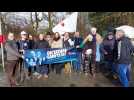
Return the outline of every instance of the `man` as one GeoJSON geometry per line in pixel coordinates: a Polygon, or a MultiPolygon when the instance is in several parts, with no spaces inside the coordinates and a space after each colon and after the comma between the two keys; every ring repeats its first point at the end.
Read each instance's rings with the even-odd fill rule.
{"type": "MultiPolygon", "coordinates": [[[[39,34],[39,39],[36,43],[35,45],[35,49],[45,49],[50,48],[48,41],[47,42],[44,38],[44,34],[39,34]]],[[[44,78],[48,78],[48,65],[40,65],[37,69],[38,73],[40,73],[40,75],[38,77],[39,80],[43,75],[44,78]]]]}
{"type": "Polygon", "coordinates": [[[133,47],[131,42],[129,38],[125,37],[125,34],[123,30],[117,30],[116,35],[116,39],[118,40],[117,45],[117,52],[118,56],[117,54],[116,58],[118,65],[118,70],[119,78],[121,82],[124,87],[128,87],[129,85],[129,83],[131,75],[130,76],[131,72],[131,64],[132,60],[131,56],[134,51],[134,47],[133,47]]]}
{"type": "Polygon", "coordinates": [[[51,33],[49,31],[46,35],[46,41],[48,41],[49,45],[51,45],[52,41],[51,33]]]}
{"type": "MultiPolygon", "coordinates": [[[[24,31],[23,31],[19,34],[21,34],[21,38],[18,42],[19,52],[22,54],[24,54],[25,50],[26,50],[30,49],[29,40],[27,38],[27,33],[24,31]]],[[[32,70],[30,66],[26,66],[24,67],[28,67],[28,73],[24,73],[26,74],[26,77],[29,81],[31,74],[31,72],[32,70]]],[[[20,60],[21,66],[23,61],[21,58],[20,60]]]]}
{"type": "Polygon", "coordinates": [[[115,43],[115,38],[113,32],[108,32],[108,33],[104,39],[102,43],[101,48],[100,48],[102,53],[104,54],[104,60],[106,63],[106,67],[105,65],[106,68],[105,69],[107,73],[106,74],[110,75],[110,74],[114,75],[115,71],[114,73],[114,67],[113,69],[114,62],[113,64],[114,60],[114,58],[113,60],[114,56],[113,54],[115,43]]]}
{"type": "Polygon", "coordinates": [[[8,80],[11,86],[15,86],[18,85],[15,79],[15,74],[17,66],[17,65],[19,58],[23,58],[24,57],[20,55],[18,51],[18,47],[16,41],[14,39],[14,34],[13,33],[9,33],[8,35],[8,39],[5,45],[6,55],[7,53],[7,59],[5,69],[6,75],[7,73],[8,80]]]}
{"type": "Polygon", "coordinates": [[[80,72],[81,71],[82,57],[82,49],[80,48],[77,48],[79,46],[83,41],[82,37],[80,37],[80,33],[79,32],[75,32],[74,37],[73,39],[72,39],[74,43],[74,48],[75,46],[77,49],[77,50],[79,58],[77,62],[73,62],[73,66],[75,71],[80,72]]]}

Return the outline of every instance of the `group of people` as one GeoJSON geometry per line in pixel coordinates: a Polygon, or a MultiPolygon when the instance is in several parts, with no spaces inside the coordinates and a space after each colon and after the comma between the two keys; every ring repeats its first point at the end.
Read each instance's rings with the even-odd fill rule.
{"type": "Polygon", "coordinates": [[[78,56],[79,59],[72,64],[72,68],[70,68],[71,66],[70,62],[53,64],[41,65],[40,66],[28,67],[28,69],[26,75],[28,79],[33,75],[37,75],[38,77],[36,78],[40,79],[42,77],[46,79],[47,78],[48,78],[50,72],[56,72],[56,74],[61,75],[63,67],[65,71],[65,73],[71,73],[71,69],[76,72],[79,73],[84,72],[85,74],[86,75],[91,74],[93,78],[95,78],[96,72],[100,72],[100,69],[104,68],[103,71],[105,71],[113,75],[113,76],[117,74],[119,77],[120,81],[123,85],[123,86],[127,87],[129,86],[131,66],[131,56],[134,50],[134,48],[129,38],[125,37],[125,33],[121,30],[117,30],[116,32],[112,31],[108,32],[104,39],[97,33],[97,28],[93,27],[92,26],[91,30],[85,38],[81,37],[79,32],[75,32],[73,36],[72,36],[67,32],[64,33],[64,35],[61,35],[57,32],[53,34],[52,35],[49,31],[47,34],[39,34],[38,39],[34,40],[32,35],[28,34],[27,32],[23,31],[20,33],[20,40],[15,40],[14,34],[9,32],[7,42],[5,43],[5,47],[7,58],[5,69],[5,70],[7,74],[8,80],[11,86],[15,86],[18,85],[18,84],[15,78],[15,73],[18,67],[18,60],[20,64],[21,62],[22,64],[24,58],[23,53],[24,55],[25,50],[32,49],[56,48],[65,48],[72,47],[76,48],[78,56]],[[105,61],[105,66],[100,65],[101,61],[105,61]]]}

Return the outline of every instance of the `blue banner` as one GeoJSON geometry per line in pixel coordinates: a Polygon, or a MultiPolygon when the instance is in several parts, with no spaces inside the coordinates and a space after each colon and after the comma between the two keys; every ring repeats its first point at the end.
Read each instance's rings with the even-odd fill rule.
{"type": "Polygon", "coordinates": [[[77,50],[74,48],[63,48],[61,49],[38,49],[30,50],[26,50],[24,56],[26,65],[32,67],[30,66],[35,66],[40,65],[47,64],[62,63],[72,61],[76,61],[78,60],[77,56],[78,58],[77,54],[78,56],[77,50]]]}

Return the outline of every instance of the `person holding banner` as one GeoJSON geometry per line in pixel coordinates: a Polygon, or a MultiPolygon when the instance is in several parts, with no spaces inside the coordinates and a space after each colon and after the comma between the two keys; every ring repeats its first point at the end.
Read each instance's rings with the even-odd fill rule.
{"type": "Polygon", "coordinates": [[[14,38],[14,34],[13,33],[9,33],[8,35],[8,39],[5,45],[5,48],[7,56],[6,58],[7,58],[5,69],[5,71],[7,75],[8,80],[11,86],[15,86],[19,84],[16,82],[15,75],[17,67],[17,65],[19,58],[25,58],[23,56],[19,54],[18,49],[17,43],[16,42],[14,38]]]}
{"type": "MultiPolygon", "coordinates": [[[[19,34],[21,34],[21,39],[17,42],[18,44],[18,46],[20,54],[24,54],[25,50],[26,50],[30,49],[29,40],[27,38],[27,34],[29,34],[24,31],[23,31],[19,34]]],[[[26,74],[26,78],[29,80],[31,77],[32,71],[31,67],[27,66],[24,67],[28,67],[28,72],[24,73],[26,74]]],[[[23,60],[21,58],[20,60],[21,66],[23,64],[23,60]]]]}
{"type": "Polygon", "coordinates": [[[79,57],[78,62],[73,62],[73,66],[75,71],[78,72],[82,71],[81,70],[82,58],[82,49],[77,47],[83,42],[83,40],[81,36],[80,38],[80,33],[79,32],[75,32],[73,40],[74,42],[74,47],[76,47],[77,48],[78,56],[79,57]]]}
{"type": "Polygon", "coordinates": [[[52,42],[52,37],[50,36],[52,36],[50,32],[47,32],[46,36],[45,40],[46,38],[46,40],[49,44],[50,46],[52,42]]]}
{"type": "MultiPolygon", "coordinates": [[[[67,32],[64,33],[63,43],[63,47],[66,48],[72,47],[74,44],[74,43],[69,36],[69,33],[67,32]]],[[[71,66],[69,62],[67,63],[65,63],[65,70],[64,68],[65,72],[66,73],[71,73],[71,66]]]]}
{"type": "MultiPolygon", "coordinates": [[[[54,35],[53,42],[52,40],[51,48],[63,48],[63,42],[61,38],[59,33],[57,31],[54,35]]],[[[52,70],[54,71],[55,68],[56,74],[61,74],[62,68],[63,68],[63,64],[59,63],[57,64],[52,64],[52,70]]]]}
{"type": "MultiPolygon", "coordinates": [[[[35,49],[45,49],[50,48],[48,41],[47,42],[44,38],[44,34],[39,34],[39,39],[36,43],[35,45],[35,49]]],[[[48,78],[48,65],[40,65],[39,67],[38,65],[37,72],[41,74],[38,76],[38,79],[42,77],[43,74],[44,78],[48,78]]]]}

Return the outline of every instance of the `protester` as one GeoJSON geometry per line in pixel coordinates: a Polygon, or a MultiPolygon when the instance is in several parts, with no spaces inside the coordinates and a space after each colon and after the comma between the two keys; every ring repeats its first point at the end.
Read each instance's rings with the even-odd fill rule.
{"type": "Polygon", "coordinates": [[[114,56],[113,53],[115,42],[115,38],[113,32],[109,32],[105,38],[102,44],[101,50],[104,55],[104,60],[106,64],[105,67],[104,71],[105,69],[106,73],[106,74],[110,75],[111,73],[113,76],[114,72],[114,58],[113,60],[114,56]]]}
{"type": "Polygon", "coordinates": [[[116,58],[118,65],[118,72],[120,81],[124,87],[126,87],[130,86],[131,74],[131,70],[132,56],[131,58],[133,51],[134,53],[134,48],[129,38],[125,37],[125,32],[122,30],[117,30],[116,34],[116,38],[118,41],[117,50],[117,54],[118,54],[116,58]]]}
{"type": "Polygon", "coordinates": [[[8,80],[11,86],[15,86],[19,84],[16,82],[15,75],[18,63],[19,58],[25,58],[23,56],[19,54],[18,49],[17,43],[16,42],[14,38],[14,34],[13,33],[9,33],[8,35],[8,39],[5,45],[5,48],[7,56],[6,58],[7,58],[5,69],[5,71],[7,75],[8,80]]]}
{"type": "Polygon", "coordinates": [[[92,40],[92,38],[93,38],[91,34],[88,33],[88,35],[81,44],[80,47],[81,48],[83,48],[83,70],[86,76],[87,75],[90,73],[91,60],[92,50],[90,46],[91,45],[89,45],[92,40]]]}
{"type": "MultiPolygon", "coordinates": [[[[39,39],[36,43],[35,45],[35,49],[46,49],[50,47],[48,41],[47,42],[44,38],[44,34],[39,34],[39,39]]],[[[44,78],[48,78],[48,65],[39,65],[37,69],[37,72],[41,74],[38,76],[38,79],[42,77],[42,74],[44,78]]]]}
{"type": "Polygon", "coordinates": [[[96,69],[96,34],[97,34],[96,31],[98,30],[94,27],[91,28],[91,34],[88,35],[88,36],[84,39],[84,41],[80,44],[80,46],[78,46],[78,48],[83,48],[85,46],[86,43],[88,46],[87,46],[88,49],[91,49],[92,52],[92,54],[91,54],[91,66],[90,66],[90,71],[92,76],[93,76],[93,78],[95,77],[95,69],[96,69]],[[88,41],[90,41],[89,43],[88,41]],[[88,43],[87,42],[88,42],[88,43]]]}
{"type": "Polygon", "coordinates": [[[99,34],[96,34],[96,71],[97,73],[100,72],[101,68],[99,67],[101,67],[100,62],[102,60],[101,56],[102,57],[100,49],[101,45],[103,39],[102,38],[99,34]]]}
{"type": "Polygon", "coordinates": [[[75,48],[76,46],[77,50],[78,54],[77,52],[79,58],[77,62],[75,62],[77,61],[73,62],[74,71],[79,72],[81,71],[82,59],[82,49],[80,48],[77,48],[79,46],[83,41],[82,37],[80,37],[80,33],[79,32],[75,32],[74,37],[72,40],[74,41],[74,46],[75,48]]]}
{"type": "MultiPolygon", "coordinates": [[[[59,33],[57,31],[54,35],[53,42],[52,40],[51,48],[63,48],[63,42],[61,38],[59,33]]],[[[63,64],[59,63],[57,64],[52,64],[52,70],[53,72],[55,68],[56,71],[56,74],[61,74],[62,68],[63,68],[63,64]]]]}
{"type": "MultiPolygon", "coordinates": [[[[49,46],[51,46],[52,40],[52,34],[49,32],[47,32],[46,36],[45,40],[46,38],[46,40],[49,44],[49,46]]],[[[48,67],[48,73],[51,72],[51,64],[49,64],[48,67]]]]}
{"type": "Polygon", "coordinates": [[[50,32],[47,32],[46,36],[45,40],[46,38],[46,42],[47,40],[50,46],[52,42],[52,37],[50,36],[52,36],[50,32]]]}
{"type": "MultiPolygon", "coordinates": [[[[17,42],[18,44],[18,46],[20,54],[24,54],[25,50],[26,50],[30,49],[28,37],[27,39],[27,35],[29,34],[24,31],[23,31],[19,34],[21,34],[21,39],[17,42]]],[[[26,70],[25,69],[26,79],[30,80],[29,79],[31,78],[32,74],[32,70],[30,66],[27,66],[24,64],[25,67],[28,67],[28,71],[26,70]]],[[[20,62],[22,66],[24,62],[21,58],[20,61],[20,62]]]]}
{"type": "MultiPolygon", "coordinates": [[[[63,44],[64,49],[65,48],[69,48],[73,46],[74,44],[74,43],[69,36],[69,33],[67,32],[64,33],[63,44]]],[[[64,67],[65,73],[71,73],[71,66],[69,62],[67,63],[65,63],[65,69],[64,67]]]]}
{"type": "Polygon", "coordinates": [[[29,49],[34,49],[35,42],[32,35],[30,33],[29,35],[29,49]]]}

